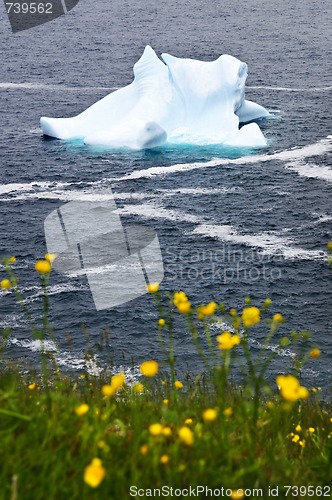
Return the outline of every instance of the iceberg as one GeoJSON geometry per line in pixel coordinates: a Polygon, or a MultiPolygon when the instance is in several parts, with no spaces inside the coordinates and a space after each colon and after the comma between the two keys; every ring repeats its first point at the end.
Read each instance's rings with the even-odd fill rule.
{"type": "Polygon", "coordinates": [[[255,120],[270,116],[264,107],[245,99],[245,83],[247,76],[247,65],[231,55],[221,55],[217,60],[208,62],[178,57],[163,53],[160,60],[152,48],[148,45],[133,69],[134,79],[132,83],[108,95],[78,115],[70,118],[57,118],[41,117],[40,124],[43,134],[63,140],[82,139],[85,144],[106,146],[116,148],[148,149],[161,146],[166,143],[182,143],[200,145],[221,144],[239,147],[263,147],[267,145],[266,139],[255,120]]]}

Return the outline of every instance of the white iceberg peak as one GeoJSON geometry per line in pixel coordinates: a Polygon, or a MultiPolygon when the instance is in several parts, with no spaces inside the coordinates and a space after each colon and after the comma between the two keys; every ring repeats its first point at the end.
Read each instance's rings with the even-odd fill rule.
{"type": "Polygon", "coordinates": [[[41,117],[40,122],[43,134],[64,140],[82,138],[86,144],[143,149],[161,146],[166,142],[201,144],[226,144],[235,146],[266,147],[266,141],[257,124],[245,125],[239,130],[239,122],[249,122],[269,115],[265,108],[253,102],[244,100],[245,83],[247,75],[247,65],[231,55],[222,55],[217,60],[209,62],[179,58],[166,54],[162,54],[163,63],[150,46],[146,47],[141,57],[134,67],[134,81],[129,85],[110,94],[73,118],[53,118],[41,117]]]}

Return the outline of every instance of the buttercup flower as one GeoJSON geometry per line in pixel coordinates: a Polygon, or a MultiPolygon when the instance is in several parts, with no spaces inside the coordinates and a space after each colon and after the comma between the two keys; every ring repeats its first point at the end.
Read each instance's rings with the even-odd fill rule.
{"type": "Polygon", "coordinates": [[[242,320],[245,327],[250,327],[260,322],[260,310],[256,307],[252,306],[254,307],[248,307],[243,309],[242,316],[242,320]]]}
{"type": "Polygon", "coordinates": [[[285,400],[290,402],[294,402],[300,399],[305,399],[309,396],[309,392],[306,387],[301,386],[297,378],[291,375],[281,375],[276,378],[276,382],[279,387],[281,395],[285,400]]]}
{"type": "Polygon", "coordinates": [[[302,429],[301,425],[298,424],[295,428],[296,432],[301,432],[302,430],[302,429]]]}
{"type": "Polygon", "coordinates": [[[180,389],[184,388],[183,387],[183,386],[182,382],[181,382],[177,380],[177,381],[174,382],[174,384],[175,388],[180,389]]]}
{"type": "Polygon", "coordinates": [[[85,468],[84,475],[84,480],[89,486],[94,488],[98,487],[104,478],[105,474],[105,470],[102,464],[102,461],[98,458],[94,458],[89,465],[85,468]]]}
{"type": "Polygon", "coordinates": [[[50,272],[51,270],[51,265],[49,261],[45,260],[38,260],[35,265],[35,269],[38,273],[42,274],[46,274],[50,272]]]}
{"type": "Polygon", "coordinates": [[[86,414],[89,410],[89,406],[86,404],[82,404],[76,408],[75,411],[78,416],[82,416],[86,414]]]}
{"type": "Polygon", "coordinates": [[[189,427],[185,426],[183,426],[179,429],[178,433],[179,437],[182,442],[188,446],[192,445],[194,440],[194,435],[192,431],[189,427]]]}
{"type": "Polygon", "coordinates": [[[240,489],[236,490],[232,490],[232,492],[230,498],[232,498],[234,500],[239,500],[244,498],[244,493],[243,489],[240,489]]]}
{"type": "Polygon", "coordinates": [[[209,304],[200,306],[197,310],[198,318],[202,320],[204,317],[213,316],[214,312],[215,313],[217,306],[218,305],[214,302],[210,302],[209,304]]]}
{"type": "Polygon", "coordinates": [[[14,264],[16,261],[16,257],[14,256],[10,256],[8,260],[8,261],[10,264],[14,264]]]}
{"type": "Polygon", "coordinates": [[[51,263],[56,259],[57,255],[55,254],[50,253],[46,253],[45,256],[45,260],[49,262],[50,263],[51,263]]]}
{"type": "Polygon", "coordinates": [[[214,421],[217,417],[218,414],[216,410],[211,408],[209,408],[204,411],[202,415],[203,419],[205,422],[209,422],[214,421]]]}
{"type": "Polygon", "coordinates": [[[165,464],[169,461],[169,456],[165,454],[161,456],[160,459],[160,463],[165,464]]]}
{"type": "Polygon", "coordinates": [[[142,455],[146,455],[148,451],[148,446],[145,444],[140,447],[140,452],[142,455]]]}
{"type": "Polygon", "coordinates": [[[192,424],[193,420],[191,418],[187,418],[184,423],[187,425],[188,425],[192,424]]]}
{"type": "Polygon", "coordinates": [[[12,287],[12,283],[7,279],[5,279],[0,282],[0,285],[3,290],[4,289],[10,289],[12,287]]]}
{"type": "Polygon", "coordinates": [[[300,436],[296,434],[297,435],[294,435],[293,439],[292,437],[292,442],[293,442],[297,443],[300,439],[300,436]]]}
{"type": "Polygon", "coordinates": [[[240,338],[237,334],[233,335],[229,332],[228,331],[224,332],[220,335],[216,337],[216,339],[218,343],[217,348],[223,350],[229,350],[240,343],[240,338]]]}
{"type": "Polygon", "coordinates": [[[113,375],[111,379],[111,385],[114,390],[114,392],[117,392],[122,389],[123,386],[125,382],[125,374],[122,372],[118,374],[113,375]]]}
{"type": "Polygon", "coordinates": [[[139,383],[137,383],[133,385],[133,389],[135,392],[142,393],[144,392],[144,388],[143,384],[139,383]]]}
{"type": "Polygon", "coordinates": [[[275,313],[277,314],[274,314],[273,319],[274,322],[278,323],[282,323],[284,320],[283,316],[279,313],[275,313]]]}
{"type": "Polygon", "coordinates": [[[148,284],[146,288],[149,293],[156,293],[159,289],[159,283],[151,283],[149,284],[148,284]]]}
{"type": "Polygon", "coordinates": [[[151,377],[155,376],[158,372],[159,366],[157,362],[153,360],[149,360],[144,362],[140,365],[140,370],[143,375],[147,377],[151,377]]]}
{"type": "Polygon", "coordinates": [[[163,430],[163,426],[159,423],[154,423],[149,426],[149,431],[153,436],[157,436],[161,434],[163,430]]]}
{"type": "Polygon", "coordinates": [[[311,433],[311,434],[315,432],[315,428],[311,427],[308,428],[309,433],[311,433]]]}
{"type": "Polygon", "coordinates": [[[165,319],[161,318],[160,318],[158,322],[158,324],[161,328],[162,327],[165,325],[165,319]]]}
{"type": "Polygon", "coordinates": [[[165,426],[164,428],[163,426],[162,434],[167,437],[171,435],[172,434],[172,430],[169,426],[165,426]]]}
{"type": "Polygon", "coordinates": [[[33,390],[36,388],[36,384],[34,383],[32,383],[28,385],[28,389],[32,391],[33,390]]]}
{"type": "Polygon", "coordinates": [[[321,353],[320,349],[316,348],[313,348],[310,352],[310,357],[314,359],[318,358],[319,356],[320,358],[321,353]]]}
{"type": "Polygon", "coordinates": [[[178,292],[175,292],[173,298],[173,302],[176,307],[181,314],[187,314],[191,309],[191,304],[188,299],[187,295],[182,291],[178,292]]]}
{"type": "Polygon", "coordinates": [[[106,396],[110,397],[114,395],[115,393],[115,392],[114,388],[110,385],[103,385],[101,390],[103,395],[106,396]]]}
{"type": "Polygon", "coordinates": [[[232,408],[230,407],[228,408],[226,408],[223,412],[223,414],[227,417],[228,417],[232,416],[233,412],[232,408]]]}

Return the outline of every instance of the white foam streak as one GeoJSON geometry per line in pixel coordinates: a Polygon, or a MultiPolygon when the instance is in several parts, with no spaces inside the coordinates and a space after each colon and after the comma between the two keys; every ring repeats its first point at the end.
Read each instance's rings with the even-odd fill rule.
{"type": "Polygon", "coordinates": [[[323,166],[317,165],[313,163],[306,163],[300,160],[296,160],[286,164],[285,168],[294,172],[303,177],[311,178],[315,178],[322,179],[329,182],[332,182],[332,169],[327,166],[323,166]]]}
{"type": "Polygon", "coordinates": [[[207,224],[202,218],[194,215],[179,211],[166,209],[155,204],[149,203],[137,205],[127,205],[123,208],[117,210],[122,215],[135,215],[147,219],[162,219],[174,222],[184,222],[191,223],[196,225],[191,234],[214,238],[224,242],[235,244],[240,244],[259,249],[263,255],[280,255],[287,259],[304,259],[302,260],[311,259],[325,259],[327,254],[323,251],[317,250],[309,250],[294,246],[293,242],[290,238],[281,236],[270,232],[264,232],[252,234],[248,234],[239,233],[235,227],[230,225],[207,224]]]}
{"type": "Polygon", "coordinates": [[[0,89],[9,90],[34,90],[38,91],[42,90],[53,91],[60,91],[85,92],[93,92],[97,90],[101,90],[108,91],[116,90],[119,88],[117,87],[73,87],[60,84],[51,84],[31,82],[13,83],[15,82],[0,82],[0,89]]]}
{"type": "Polygon", "coordinates": [[[160,175],[165,175],[180,172],[185,172],[197,169],[213,167],[225,165],[242,165],[253,164],[261,162],[266,162],[276,160],[285,162],[315,156],[319,156],[327,152],[332,151],[332,136],[327,136],[327,138],[321,140],[316,143],[297,148],[274,153],[272,154],[259,154],[241,157],[235,159],[215,158],[207,162],[199,162],[183,164],[177,164],[169,166],[151,167],[147,169],[135,171],[129,174],[113,180],[120,181],[143,178],[151,178],[160,175]]]}
{"type": "Polygon", "coordinates": [[[332,90],[332,86],[323,87],[301,88],[284,87],[278,86],[246,86],[246,89],[261,90],[283,91],[284,92],[323,92],[330,91],[332,90]]]}

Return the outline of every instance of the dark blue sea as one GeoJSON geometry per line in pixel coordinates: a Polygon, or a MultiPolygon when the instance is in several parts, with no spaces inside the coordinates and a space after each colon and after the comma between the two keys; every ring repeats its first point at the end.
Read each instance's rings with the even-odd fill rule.
{"type": "MultiPolygon", "coordinates": [[[[49,213],[71,200],[79,200],[82,194],[98,195],[101,189],[113,189],[122,222],[147,225],[157,231],[164,260],[165,275],[161,291],[184,289],[194,303],[222,301],[229,307],[242,308],[244,296],[250,296],[258,306],[267,296],[272,298],[271,313],[281,312],[287,319],[269,348],[278,345],[279,338],[294,330],[309,330],[313,336],[310,345],[319,344],[323,356],[303,369],[303,379],[310,386],[330,388],[332,356],[332,316],[331,271],[326,263],[326,243],[332,239],[331,197],[332,193],[332,12],[330,0],[314,0],[266,2],[247,0],[220,3],[191,0],[180,2],[86,0],[79,3],[70,13],[51,22],[13,35],[2,6],[0,66],[0,256],[16,255],[20,284],[26,303],[38,318],[42,313],[42,292],[34,268],[34,262],[45,254],[44,220],[49,213]],[[149,151],[97,151],[83,145],[44,138],[39,128],[39,116],[67,117],[76,115],[113,90],[129,84],[133,77],[132,68],[148,43],[158,52],[209,61],[228,53],[247,63],[249,68],[246,97],[266,107],[274,115],[260,124],[269,146],[260,150],[235,150],[218,147],[169,146],[149,151]]],[[[153,298],[147,295],[112,309],[97,312],[85,277],[69,277],[53,272],[50,286],[51,319],[59,344],[56,356],[61,369],[81,373],[85,366],[86,338],[82,330],[82,324],[91,336],[90,345],[98,341],[102,329],[109,329],[109,345],[98,355],[97,364],[117,370],[121,367],[134,373],[138,363],[147,358],[161,358],[156,332],[157,313],[153,298]]],[[[34,363],[40,346],[31,339],[26,321],[11,292],[0,291],[0,327],[11,326],[12,330],[7,356],[22,363],[34,363]]],[[[179,371],[198,368],[197,360],[186,325],[180,321],[175,338],[179,371]]],[[[278,352],[274,370],[280,372],[288,370],[295,350],[291,348],[278,352]]],[[[251,347],[253,353],[260,347],[264,333],[263,326],[253,329],[251,347]]],[[[221,327],[214,325],[213,334],[219,333],[221,327]]]]}

